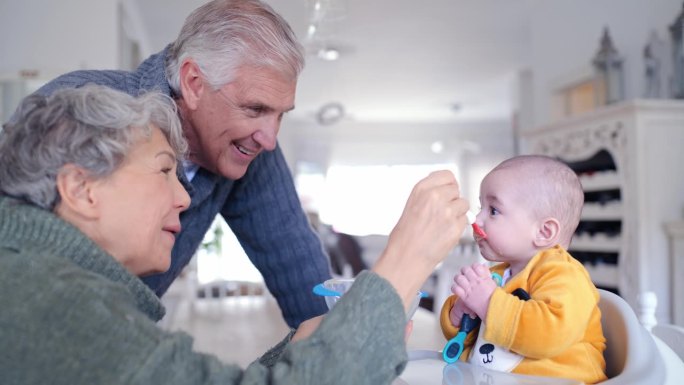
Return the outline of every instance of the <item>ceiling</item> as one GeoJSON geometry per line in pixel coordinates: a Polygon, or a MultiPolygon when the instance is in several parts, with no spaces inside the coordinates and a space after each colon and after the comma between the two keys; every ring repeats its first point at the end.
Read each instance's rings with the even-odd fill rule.
{"type": "MultiPolygon", "coordinates": [[[[500,121],[510,119],[514,80],[519,69],[526,67],[529,50],[529,34],[526,17],[529,0],[320,0],[323,12],[315,13],[312,0],[267,0],[290,24],[307,48],[307,63],[298,85],[296,107],[290,117],[296,119],[313,119],[321,106],[331,102],[342,103],[348,119],[360,122],[397,122],[500,121]],[[327,61],[317,58],[317,50],[324,46],[339,49],[340,57],[335,61],[327,61]],[[317,31],[311,39],[307,38],[307,28],[316,17],[319,21],[317,31]]],[[[185,17],[204,0],[129,0],[127,5],[135,11],[144,41],[143,50],[156,51],[175,38],[185,17]]]]}

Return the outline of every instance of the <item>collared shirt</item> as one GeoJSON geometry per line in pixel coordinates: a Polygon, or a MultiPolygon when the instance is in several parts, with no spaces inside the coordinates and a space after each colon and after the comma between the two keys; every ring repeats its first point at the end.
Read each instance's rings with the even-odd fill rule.
{"type": "Polygon", "coordinates": [[[183,169],[184,172],[187,179],[187,180],[191,182],[196,174],[200,167],[200,166],[186,159],[184,159],[182,163],[183,169]]]}

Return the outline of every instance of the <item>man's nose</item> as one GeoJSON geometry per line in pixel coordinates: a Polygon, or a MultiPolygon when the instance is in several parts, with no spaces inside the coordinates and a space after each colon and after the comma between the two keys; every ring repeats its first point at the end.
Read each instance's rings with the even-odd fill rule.
{"type": "Polygon", "coordinates": [[[269,151],[273,151],[276,147],[277,139],[277,135],[279,131],[280,125],[280,121],[271,121],[255,132],[252,137],[264,150],[269,151]]]}

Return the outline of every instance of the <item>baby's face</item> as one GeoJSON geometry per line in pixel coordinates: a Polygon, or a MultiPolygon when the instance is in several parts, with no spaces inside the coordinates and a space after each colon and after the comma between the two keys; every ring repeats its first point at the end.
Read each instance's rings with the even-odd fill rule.
{"type": "Polygon", "coordinates": [[[522,268],[536,252],[534,241],[539,224],[531,208],[535,201],[535,188],[527,184],[524,176],[512,169],[505,168],[490,172],[481,183],[480,196],[481,210],[477,216],[477,222],[487,234],[487,239],[477,239],[482,256],[489,261],[502,262],[509,262],[515,271],[520,271],[514,267],[522,268]]]}

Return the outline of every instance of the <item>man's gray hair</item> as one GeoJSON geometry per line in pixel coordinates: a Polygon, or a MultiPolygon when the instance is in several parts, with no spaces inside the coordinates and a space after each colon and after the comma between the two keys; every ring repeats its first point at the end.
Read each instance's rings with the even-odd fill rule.
{"type": "Polygon", "coordinates": [[[60,199],[56,186],[56,179],[62,167],[68,164],[75,164],[87,170],[91,177],[98,179],[108,176],[118,169],[131,149],[141,138],[150,137],[154,126],[160,129],[177,155],[182,156],[187,148],[187,143],[183,136],[175,105],[171,98],[158,92],[149,92],[136,97],[102,86],[87,85],[77,89],[62,89],[47,97],[35,94],[23,100],[12,122],[5,124],[0,134],[0,192],[29,202],[47,210],[53,210],[60,199]]]}
{"type": "Polygon", "coordinates": [[[171,45],[166,65],[166,75],[172,89],[180,96],[180,67],[185,59],[192,58],[197,64],[211,86],[216,90],[234,80],[236,71],[242,65],[273,69],[292,79],[296,80],[304,66],[303,49],[288,23],[268,5],[258,0],[214,0],[198,8],[188,16],[175,42],[171,45]]]}

